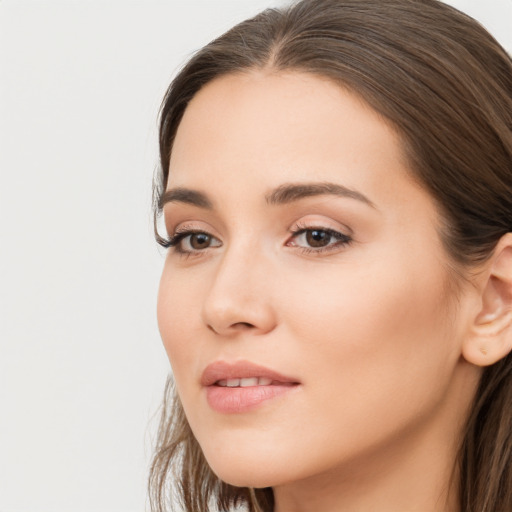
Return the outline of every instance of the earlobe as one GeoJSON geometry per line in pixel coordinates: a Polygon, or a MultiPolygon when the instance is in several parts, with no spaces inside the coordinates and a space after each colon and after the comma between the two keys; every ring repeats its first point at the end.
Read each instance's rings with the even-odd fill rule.
{"type": "Polygon", "coordinates": [[[485,366],[492,365],[506,356],[512,349],[512,233],[507,233],[499,241],[492,256],[486,265],[486,269],[483,275],[483,285],[481,289],[481,306],[472,322],[470,332],[463,345],[463,356],[469,362],[478,366],[485,366]]]}

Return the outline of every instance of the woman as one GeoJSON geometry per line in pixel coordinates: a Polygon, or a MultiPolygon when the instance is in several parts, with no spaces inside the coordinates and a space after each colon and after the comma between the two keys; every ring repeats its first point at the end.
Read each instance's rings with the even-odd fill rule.
{"type": "Polygon", "coordinates": [[[158,322],[175,378],[177,397],[164,411],[150,482],[154,510],[163,510],[172,477],[185,511],[232,510],[244,503],[252,511],[512,511],[511,437],[512,257],[512,64],[508,55],[486,31],[469,17],[435,0],[304,0],[287,9],[267,11],[239,25],[198,52],[172,82],[162,106],[160,134],[161,173],[156,191],[156,217],[163,212],[167,234],[156,239],[168,249],[159,295],[158,322]]]}

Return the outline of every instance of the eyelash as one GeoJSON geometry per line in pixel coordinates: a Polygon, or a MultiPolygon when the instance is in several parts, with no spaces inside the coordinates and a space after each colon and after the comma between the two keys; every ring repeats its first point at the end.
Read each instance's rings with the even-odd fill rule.
{"type": "MultiPolygon", "coordinates": [[[[348,245],[353,241],[351,237],[345,234],[339,232],[332,229],[318,226],[314,226],[296,225],[294,229],[290,230],[291,240],[296,239],[300,236],[308,232],[318,231],[327,234],[337,241],[324,247],[315,248],[309,247],[302,247],[295,245],[291,245],[288,241],[286,245],[298,248],[304,254],[319,254],[335,250],[348,245]]],[[[179,229],[167,240],[161,242],[162,247],[166,248],[172,248],[178,255],[189,257],[195,255],[199,255],[204,254],[209,247],[202,250],[191,251],[185,250],[180,245],[184,239],[195,234],[203,234],[215,239],[217,238],[205,231],[192,229],[184,227],[179,229]]]]}
{"type": "Polygon", "coordinates": [[[186,237],[191,236],[195,234],[203,234],[215,239],[215,237],[209,233],[201,230],[191,229],[187,227],[179,228],[169,239],[162,241],[160,245],[166,249],[171,248],[177,253],[184,256],[188,256],[204,252],[204,250],[191,251],[183,250],[180,244],[186,237]]]}
{"type": "Polygon", "coordinates": [[[320,226],[310,226],[298,224],[289,232],[292,236],[292,240],[308,232],[318,231],[329,235],[335,239],[335,243],[330,244],[324,247],[317,248],[294,246],[300,249],[303,254],[320,254],[336,250],[349,245],[353,240],[350,236],[332,229],[320,226]]]}

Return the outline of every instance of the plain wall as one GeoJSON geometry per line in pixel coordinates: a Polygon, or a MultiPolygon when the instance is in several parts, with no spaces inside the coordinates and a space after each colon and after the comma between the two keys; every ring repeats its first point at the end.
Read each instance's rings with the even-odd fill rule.
{"type": "MultiPolygon", "coordinates": [[[[157,410],[169,366],[159,338],[155,315],[156,295],[163,256],[151,237],[151,181],[157,161],[157,114],[161,98],[174,72],[193,51],[237,22],[267,6],[284,4],[281,0],[81,1],[74,0],[48,1],[0,0],[0,512],[141,512],[147,507],[145,488],[157,410]]],[[[508,49],[512,49],[512,0],[462,0],[450,2],[481,20],[508,49]]]]}

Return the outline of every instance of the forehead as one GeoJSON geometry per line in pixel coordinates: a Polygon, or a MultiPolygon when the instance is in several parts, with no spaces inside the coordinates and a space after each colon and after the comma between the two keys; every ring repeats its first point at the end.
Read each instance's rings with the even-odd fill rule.
{"type": "Polygon", "coordinates": [[[186,110],[177,132],[171,157],[168,188],[179,186],[202,188],[212,188],[221,183],[223,187],[252,194],[259,190],[263,194],[285,182],[295,182],[303,180],[334,181],[351,188],[365,188],[365,194],[372,196],[374,189],[390,188],[395,195],[399,193],[399,182],[412,182],[400,139],[395,130],[377,113],[355,94],[327,79],[309,74],[296,72],[282,73],[259,71],[242,74],[224,76],[209,83],[193,98],[186,110]]]}

